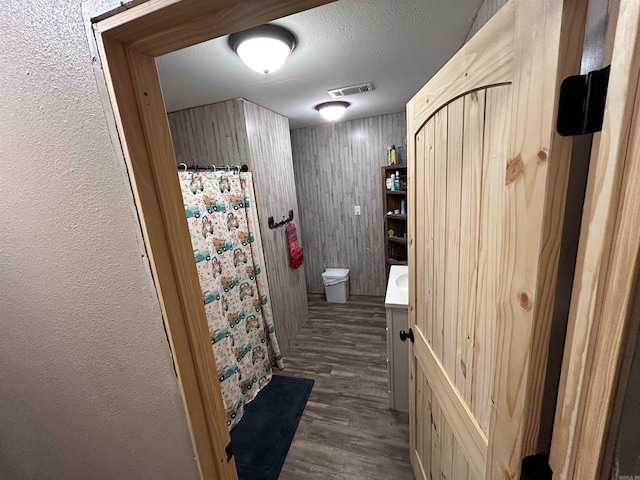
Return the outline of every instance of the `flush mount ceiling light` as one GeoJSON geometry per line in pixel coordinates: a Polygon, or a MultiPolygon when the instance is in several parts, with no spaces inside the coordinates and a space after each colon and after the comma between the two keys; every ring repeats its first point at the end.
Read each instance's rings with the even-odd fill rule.
{"type": "Polygon", "coordinates": [[[229,47],[235,51],[245,64],[251,69],[264,74],[271,73],[279,69],[284,63],[296,45],[296,38],[289,30],[272,24],[266,24],[229,35],[229,47]]]}
{"type": "Polygon", "coordinates": [[[348,102],[340,101],[333,101],[320,104],[315,107],[318,112],[328,121],[336,121],[341,118],[344,114],[346,110],[350,105],[348,102]]]}

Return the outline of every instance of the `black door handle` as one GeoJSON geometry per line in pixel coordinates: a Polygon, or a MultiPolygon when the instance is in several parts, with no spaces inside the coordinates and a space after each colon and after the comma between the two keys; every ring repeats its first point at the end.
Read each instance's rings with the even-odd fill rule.
{"type": "Polygon", "coordinates": [[[411,343],[414,343],[414,335],[411,327],[408,332],[403,331],[402,329],[399,333],[400,338],[403,342],[407,340],[407,338],[410,339],[411,343]]]}

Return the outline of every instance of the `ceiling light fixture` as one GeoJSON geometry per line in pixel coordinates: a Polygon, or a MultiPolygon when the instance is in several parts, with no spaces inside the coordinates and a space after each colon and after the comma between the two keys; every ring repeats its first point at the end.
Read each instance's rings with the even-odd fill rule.
{"type": "Polygon", "coordinates": [[[296,38],[289,30],[273,24],[266,24],[229,35],[229,47],[236,52],[245,64],[251,69],[264,74],[271,73],[279,69],[284,63],[296,45],[296,38]]]}
{"type": "Polygon", "coordinates": [[[341,118],[344,114],[346,110],[350,105],[348,102],[340,101],[333,101],[320,104],[315,107],[316,109],[326,120],[334,122],[341,118]]]}

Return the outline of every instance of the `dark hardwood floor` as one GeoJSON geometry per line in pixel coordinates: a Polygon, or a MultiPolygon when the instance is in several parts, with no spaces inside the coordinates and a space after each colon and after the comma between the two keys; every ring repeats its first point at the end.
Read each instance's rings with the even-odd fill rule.
{"type": "Polygon", "coordinates": [[[408,414],[389,410],[387,389],[385,312],[383,299],[379,297],[351,297],[347,304],[328,304],[321,295],[309,295],[310,319],[302,328],[285,358],[285,369],[281,374],[315,379],[314,386],[280,476],[281,480],[374,479],[414,479],[409,460],[408,429],[408,414]]]}

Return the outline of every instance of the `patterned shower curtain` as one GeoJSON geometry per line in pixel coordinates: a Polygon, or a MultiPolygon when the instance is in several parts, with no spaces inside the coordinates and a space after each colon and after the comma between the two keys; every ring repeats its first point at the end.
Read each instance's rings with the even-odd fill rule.
{"type": "Polygon", "coordinates": [[[180,171],[179,177],[207,318],[229,429],[241,419],[245,407],[271,379],[273,366],[284,367],[275,333],[263,255],[251,173],[233,173],[225,171],[180,171]]]}

